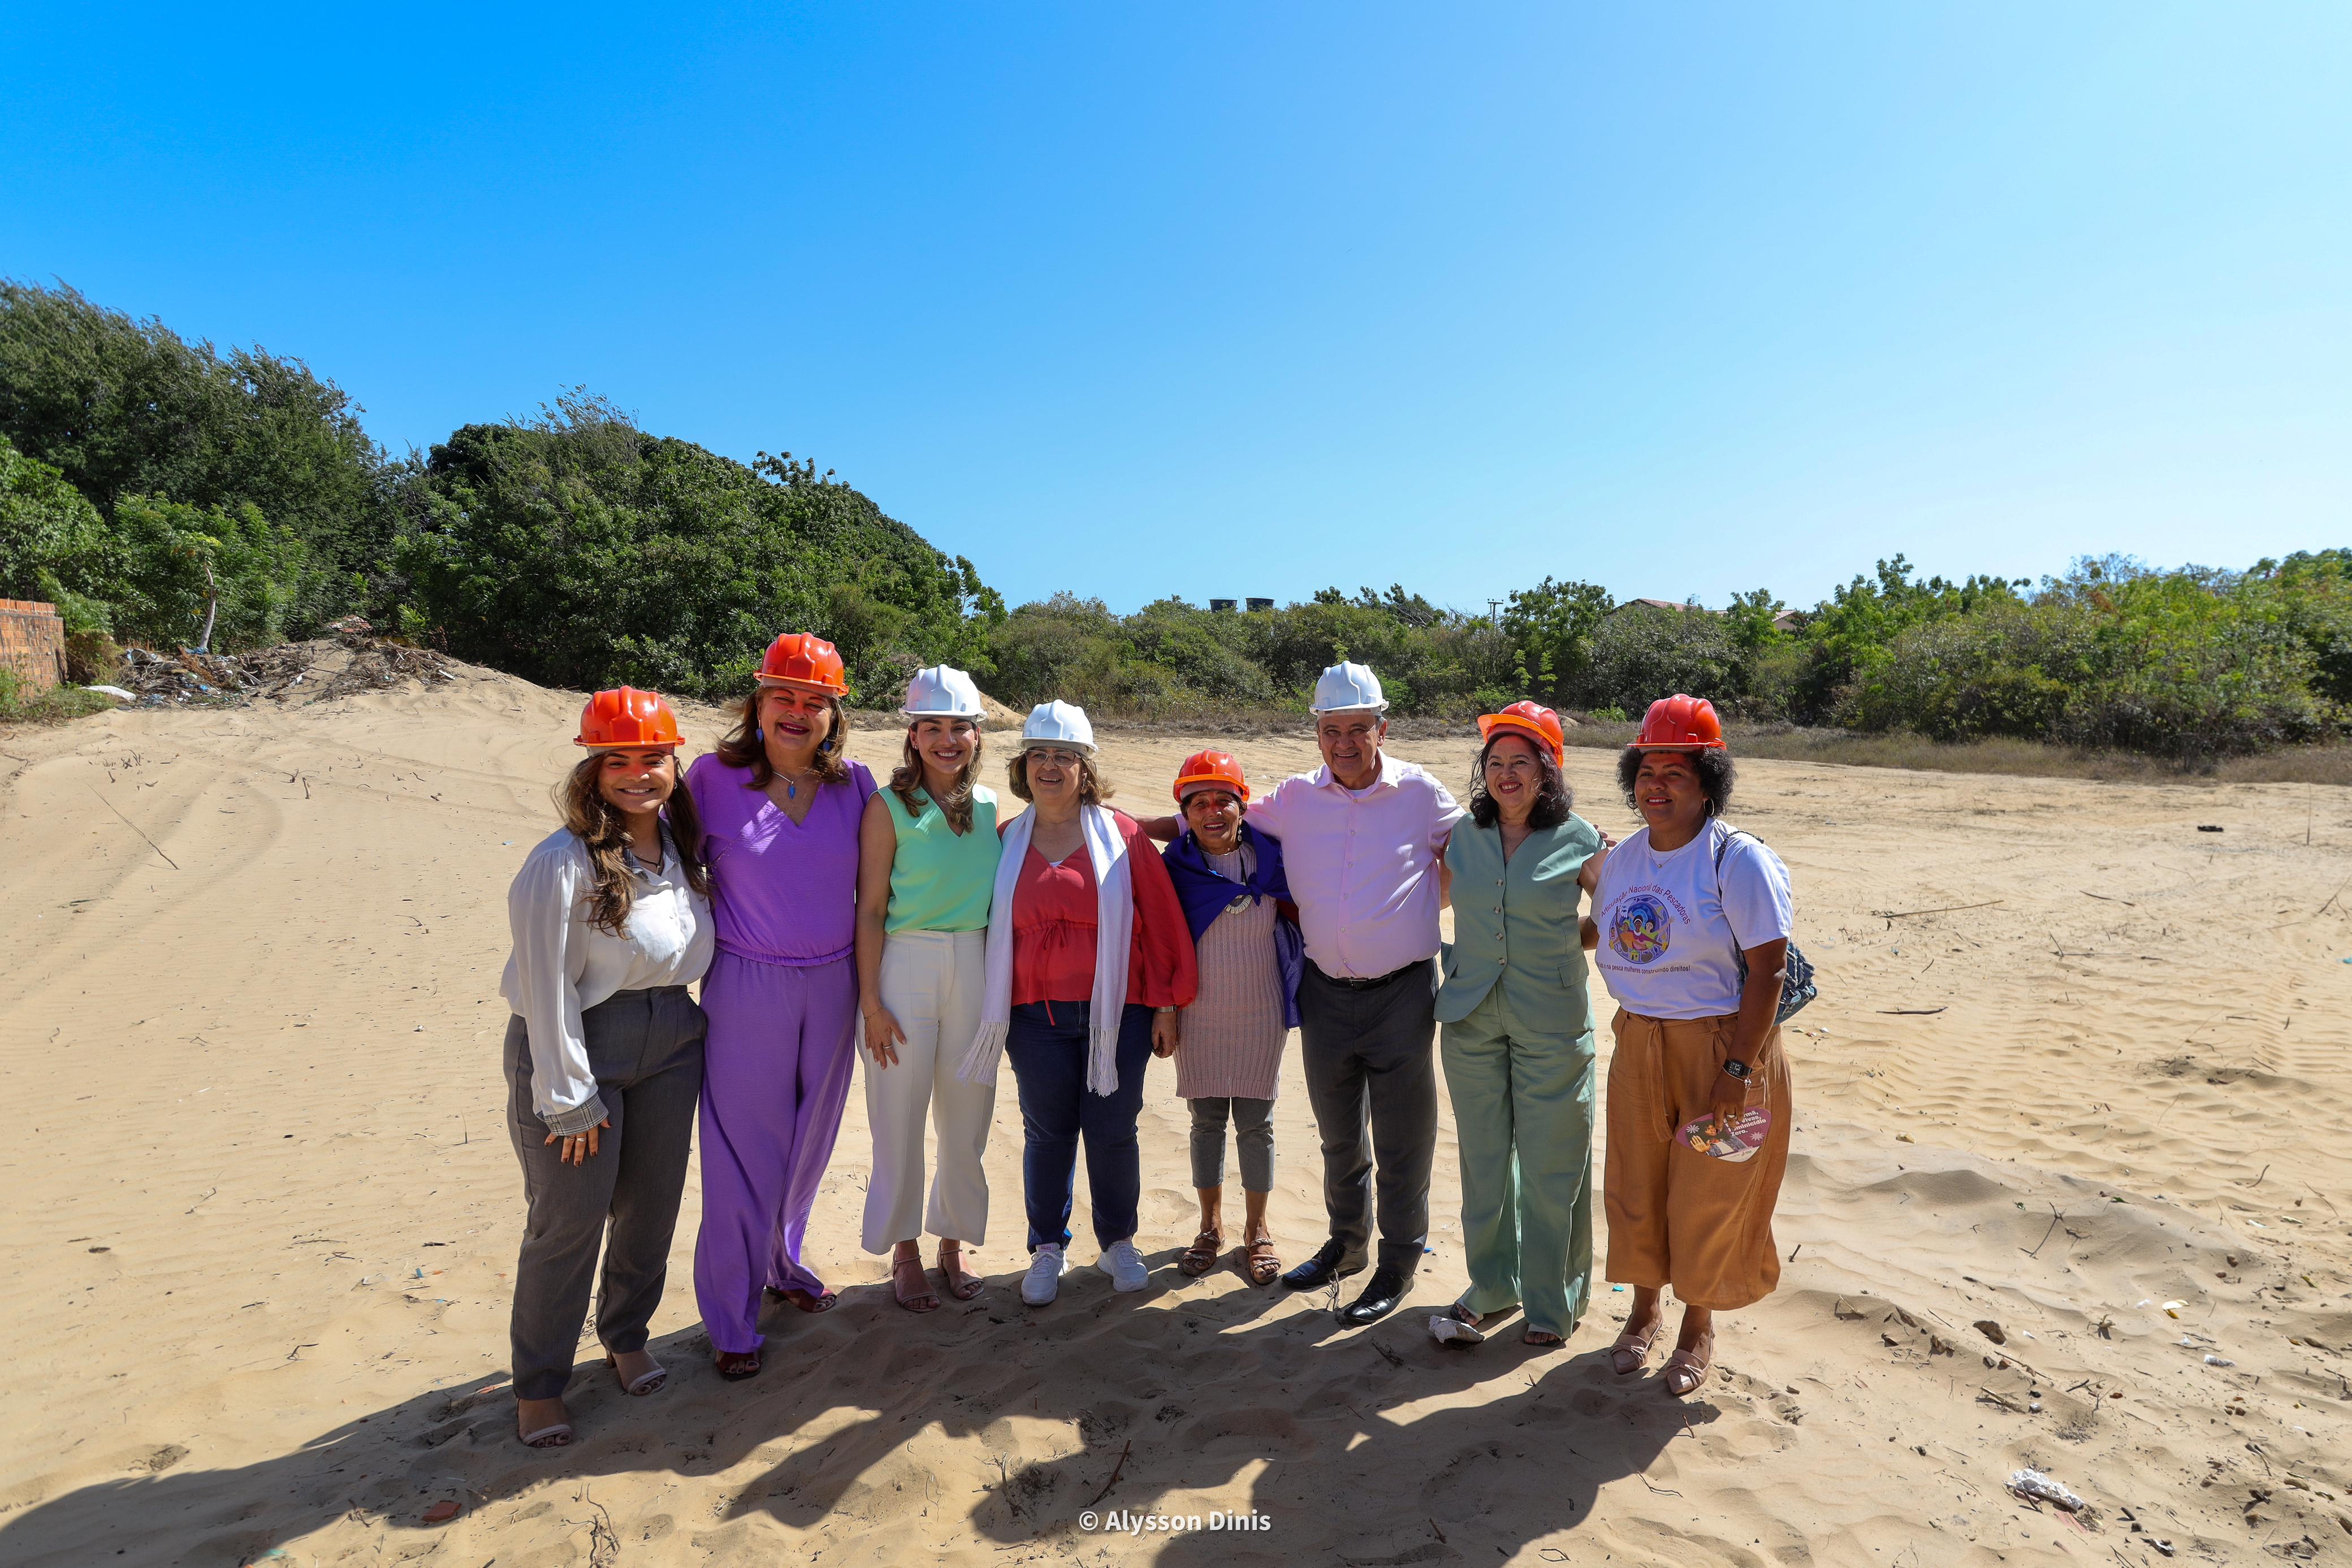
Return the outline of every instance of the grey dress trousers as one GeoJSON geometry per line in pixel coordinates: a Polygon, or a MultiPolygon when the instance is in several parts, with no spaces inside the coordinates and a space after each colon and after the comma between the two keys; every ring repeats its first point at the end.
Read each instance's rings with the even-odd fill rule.
{"type": "Polygon", "coordinates": [[[597,1338],[610,1353],[641,1350],[663,1292],[703,1077],[704,1013],[683,985],[619,992],[581,1013],[583,1038],[610,1126],[599,1131],[599,1152],[578,1166],[564,1165],[533,1104],[531,1055],[524,1019],[511,1017],[505,1040],[510,1134],[525,1179],[528,1218],[517,1267],[510,1333],[514,1389],[519,1399],[560,1398],[569,1380],[594,1283],[597,1338]]]}

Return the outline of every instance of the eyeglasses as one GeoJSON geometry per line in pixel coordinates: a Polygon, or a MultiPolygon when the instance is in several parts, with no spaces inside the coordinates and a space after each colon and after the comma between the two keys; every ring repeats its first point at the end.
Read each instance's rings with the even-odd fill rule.
{"type": "Polygon", "coordinates": [[[1043,761],[1054,766],[1065,768],[1074,768],[1081,765],[1085,759],[1082,753],[1073,750],[1058,748],[1034,747],[1029,749],[1028,755],[1033,760],[1043,761]]]}

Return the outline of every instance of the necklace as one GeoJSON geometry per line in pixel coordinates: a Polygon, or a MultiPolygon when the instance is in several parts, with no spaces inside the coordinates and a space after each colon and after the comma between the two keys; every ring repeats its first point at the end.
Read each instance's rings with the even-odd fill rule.
{"type": "Polygon", "coordinates": [[[796,775],[789,774],[781,769],[775,769],[776,776],[786,783],[788,799],[797,800],[797,785],[794,779],[812,779],[819,777],[819,770],[812,768],[796,775]]]}

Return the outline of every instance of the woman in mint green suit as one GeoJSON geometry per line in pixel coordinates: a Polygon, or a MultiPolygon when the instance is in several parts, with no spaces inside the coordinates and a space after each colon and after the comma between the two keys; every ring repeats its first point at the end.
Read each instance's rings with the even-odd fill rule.
{"type": "Polygon", "coordinates": [[[1464,1242],[1471,1283],[1452,1313],[1472,1327],[1517,1305],[1524,1308],[1528,1345],[1562,1344],[1588,1305],[1593,1245],[1591,1161],[1595,1101],[1594,1035],[1584,954],[1596,935],[1581,903],[1596,883],[1605,842],[1595,827],[1574,814],[1561,769],[1562,730],[1554,711],[1524,701],[1479,720],[1484,743],[1468,800],[1470,820],[1456,826],[1446,851],[1454,926],[1435,1014],[1443,1027],[1441,1052],[1460,1141],[1464,1242]]]}

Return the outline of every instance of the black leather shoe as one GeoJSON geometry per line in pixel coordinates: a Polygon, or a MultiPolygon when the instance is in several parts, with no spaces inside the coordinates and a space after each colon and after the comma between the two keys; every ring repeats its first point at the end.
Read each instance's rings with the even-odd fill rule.
{"type": "Polygon", "coordinates": [[[1328,1241],[1308,1260],[1294,1267],[1281,1276],[1282,1282],[1288,1290],[1300,1291],[1326,1288],[1336,1281],[1362,1271],[1364,1265],[1360,1260],[1349,1266],[1343,1262],[1345,1251],[1343,1243],[1336,1239],[1328,1241]]]}
{"type": "Polygon", "coordinates": [[[1366,1325],[1382,1319],[1397,1307],[1410,1289],[1412,1277],[1382,1266],[1375,1270],[1363,1293],[1354,1301],[1338,1310],[1336,1316],[1344,1323],[1353,1326],[1366,1325]]]}

